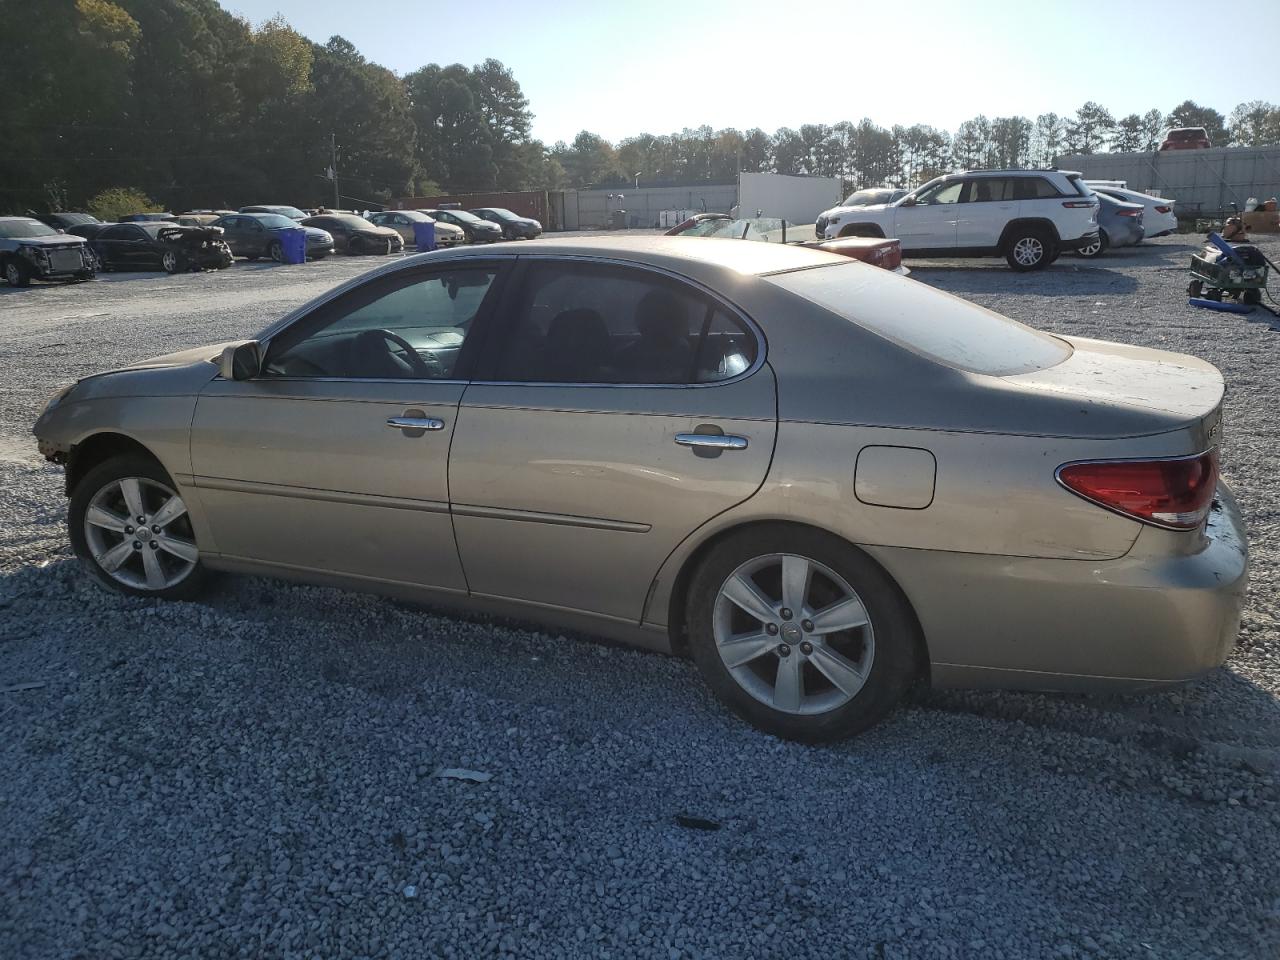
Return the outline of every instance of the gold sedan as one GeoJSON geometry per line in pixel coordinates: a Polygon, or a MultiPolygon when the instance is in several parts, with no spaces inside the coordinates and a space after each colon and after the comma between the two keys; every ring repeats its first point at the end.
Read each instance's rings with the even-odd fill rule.
{"type": "Polygon", "coordinates": [[[108,588],[161,599],[191,597],[209,569],[240,571],[364,589],[590,631],[653,649],[691,654],[709,685],[737,714],[775,735],[813,741],[850,736],[885,716],[912,683],[1080,691],[1141,688],[1192,678],[1220,664],[1234,644],[1248,564],[1239,512],[1216,472],[1224,382],[1215,367],[1189,356],[1043,333],[899,275],[825,252],[728,240],[663,237],[547,241],[536,247],[469,247],[401,260],[352,280],[281,319],[250,341],[188,351],[82,380],[53,399],[34,427],[43,454],[66,467],[71,543],[90,574],[108,588]]]}

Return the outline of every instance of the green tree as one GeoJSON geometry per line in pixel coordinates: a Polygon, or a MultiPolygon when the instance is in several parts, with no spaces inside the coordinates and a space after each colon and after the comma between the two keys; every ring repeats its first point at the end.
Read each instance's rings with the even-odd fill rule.
{"type": "Polygon", "coordinates": [[[1229,123],[1230,141],[1233,146],[1259,146],[1280,144],[1280,107],[1267,101],[1256,100],[1237,105],[1230,115],[1229,123]]]}
{"type": "Polygon", "coordinates": [[[115,222],[130,214],[161,211],[161,207],[139,190],[135,188],[122,188],[118,187],[104,190],[90,199],[86,206],[89,213],[105,222],[115,222]]]}
{"type": "Polygon", "coordinates": [[[1118,152],[1136,152],[1145,149],[1146,133],[1145,123],[1140,115],[1135,113],[1126,116],[1117,121],[1115,130],[1110,145],[1112,150],[1118,152]]]}
{"type": "Polygon", "coordinates": [[[1114,118],[1108,110],[1095,102],[1091,101],[1086,103],[1077,110],[1075,117],[1068,119],[1065,124],[1064,147],[1067,152],[1077,154],[1090,154],[1098,152],[1104,148],[1115,127],[1114,118]]]}

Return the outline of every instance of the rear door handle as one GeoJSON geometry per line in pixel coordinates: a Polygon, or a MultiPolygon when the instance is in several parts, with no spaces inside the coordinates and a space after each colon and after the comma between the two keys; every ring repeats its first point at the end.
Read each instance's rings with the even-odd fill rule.
{"type": "Polygon", "coordinates": [[[739,436],[715,434],[687,433],[680,433],[675,436],[675,442],[679,445],[688,447],[721,450],[742,450],[747,448],[748,444],[747,438],[739,436]]]}
{"type": "Polygon", "coordinates": [[[406,431],[438,431],[443,430],[445,425],[443,420],[431,417],[421,417],[399,416],[386,419],[386,425],[391,428],[406,431]]]}

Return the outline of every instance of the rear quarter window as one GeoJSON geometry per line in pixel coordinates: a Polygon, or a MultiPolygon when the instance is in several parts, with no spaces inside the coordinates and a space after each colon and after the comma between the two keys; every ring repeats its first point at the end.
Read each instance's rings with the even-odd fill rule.
{"type": "Polygon", "coordinates": [[[885,274],[877,268],[855,262],[769,275],[763,279],[810,301],[891,342],[931,360],[962,371],[991,376],[1007,376],[1028,373],[1055,366],[1071,356],[1071,347],[1064,341],[972,303],[931,288],[920,282],[885,274]]]}

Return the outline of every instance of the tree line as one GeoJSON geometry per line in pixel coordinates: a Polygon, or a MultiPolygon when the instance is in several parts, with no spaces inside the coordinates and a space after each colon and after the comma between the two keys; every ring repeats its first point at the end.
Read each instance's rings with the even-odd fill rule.
{"type": "Polygon", "coordinates": [[[612,143],[586,129],[569,142],[548,146],[531,136],[531,108],[512,72],[495,58],[474,66],[429,64],[403,76],[368,60],[341,36],[313,44],[278,17],[255,26],[223,10],[215,0],[0,0],[0,161],[0,211],[83,208],[98,197],[103,209],[151,199],[162,208],[181,209],[275,202],[307,206],[333,203],[335,179],[342,206],[369,207],[403,195],[600,186],[696,179],[729,179],[742,170],[836,176],[852,187],[883,184],[909,186],[956,168],[1049,165],[1058,154],[1155,149],[1166,126],[1205,126],[1214,145],[1280,143],[1280,107],[1260,101],[1241,104],[1227,117],[1187,100],[1166,114],[1158,110],[1117,118],[1092,101],[1069,116],[972,118],[951,132],[925,125],[881,127],[868,120],[765,131],[699,127],[665,135],[640,134],[612,143]]]}

